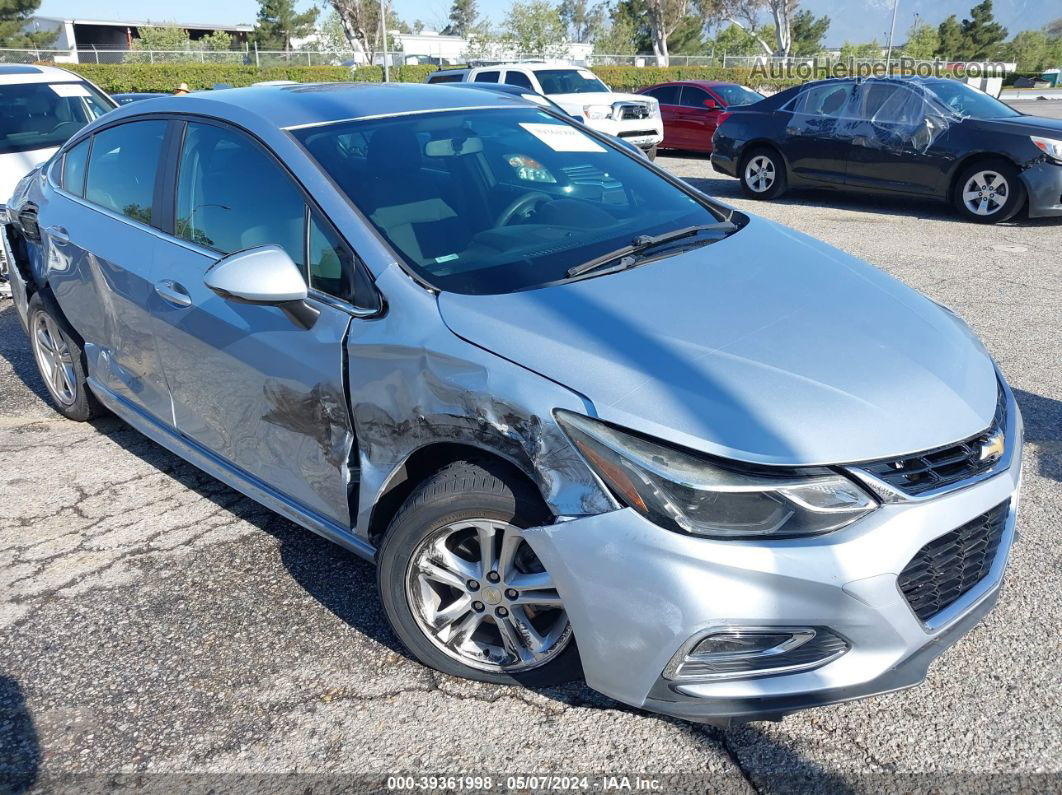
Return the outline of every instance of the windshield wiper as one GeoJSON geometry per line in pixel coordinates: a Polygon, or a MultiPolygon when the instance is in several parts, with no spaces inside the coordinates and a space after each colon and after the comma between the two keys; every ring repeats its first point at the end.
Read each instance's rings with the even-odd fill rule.
{"type": "Polygon", "coordinates": [[[570,268],[566,274],[568,278],[577,277],[598,269],[615,261],[620,260],[615,270],[622,270],[636,263],[640,259],[634,255],[643,253],[657,246],[694,235],[703,231],[716,231],[728,234],[734,231],[739,227],[727,220],[711,224],[689,226],[656,235],[640,235],[634,238],[630,244],[570,268]]]}

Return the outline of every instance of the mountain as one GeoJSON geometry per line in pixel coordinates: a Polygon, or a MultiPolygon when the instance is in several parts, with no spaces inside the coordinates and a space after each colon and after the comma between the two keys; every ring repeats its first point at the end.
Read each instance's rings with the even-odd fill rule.
{"type": "MultiPolygon", "coordinates": [[[[847,41],[858,43],[876,39],[884,44],[888,38],[893,5],[891,0],[801,0],[800,8],[810,10],[818,16],[825,14],[831,18],[831,25],[826,37],[827,46],[836,47],[847,41]]],[[[1062,8],[1057,0],[993,0],[994,17],[1008,29],[1008,39],[1021,30],[1038,29],[1062,15],[1062,8]]],[[[968,18],[970,8],[980,0],[899,0],[895,40],[902,43],[917,14],[919,20],[935,26],[951,14],[955,14],[959,19],[968,18]]]]}

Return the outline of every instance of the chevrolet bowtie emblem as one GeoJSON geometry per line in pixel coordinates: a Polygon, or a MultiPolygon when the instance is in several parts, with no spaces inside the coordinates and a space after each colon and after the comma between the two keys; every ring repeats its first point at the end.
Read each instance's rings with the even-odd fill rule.
{"type": "Polygon", "coordinates": [[[981,462],[994,462],[999,460],[1003,455],[1005,451],[1005,437],[1003,431],[996,431],[989,436],[980,446],[978,460],[981,462]]]}

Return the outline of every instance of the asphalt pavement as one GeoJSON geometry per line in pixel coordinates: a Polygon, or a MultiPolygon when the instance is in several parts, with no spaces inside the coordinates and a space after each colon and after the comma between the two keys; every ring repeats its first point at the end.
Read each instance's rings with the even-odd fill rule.
{"type": "MultiPolygon", "coordinates": [[[[819,192],[796,192],[773,204],[742,199],[737,181],[715,174],[704,157],[662,157],[659,163],[704,191],[859,255],[960,313],[980,334],[1015,389],[1026,423],[1026,464],[1016,545],[1000,605],[988,618],[932,667],[927,683],[911,690],[724,731],[638,712],[594,693],[581,684],[537,691],[465,682],[433,673],[408,658],[385,625],[369,564],[276,516],[159,448],[113,418],[86,425],[65,421],[46,406],[27,342],[8,300],[0,308],[0,771],[11,787],[96,788],[133,784],[161,790],[242,787],[283,790],[386,787],[388,773],[491,775],[498,790],[511,774],[586,774],[602,790],[602,775],[675,775],[668,786],[705,791],[973,788],[989,791],[1062,789],[1062,554],[1062,220],[1017,220],[994,228],[961,223],[943,205],[819,192]]],[[[1062,116],[1062,103],[1034,102],[1034,112],[1062,116]]]]}

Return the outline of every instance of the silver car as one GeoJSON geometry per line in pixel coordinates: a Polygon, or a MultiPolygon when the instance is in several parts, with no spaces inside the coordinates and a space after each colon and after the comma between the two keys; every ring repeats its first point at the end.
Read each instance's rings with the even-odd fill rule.
{"type": "Polygon", "coordinates": [[[60,413],[84,421],[109,410],[166,448],[288,518],[377,563],[380,596],[393,629],[415,658],[442,672],[490,682],[545,686],[576,678],[626,704],[694,720],[721,723],[767,717],[915,685],[933,661],[996,603],[1014,534],[1023,428],[1013,395],[989,355],[960,318],[867,264],[792,230],[722,205],[571,119],[509,96],[428,86],[318,85],[250,88],[134,103],[92,123],[20,184],[10,204],[4,244],[15,263],[15,297],[42,375],[60,413]]]}

